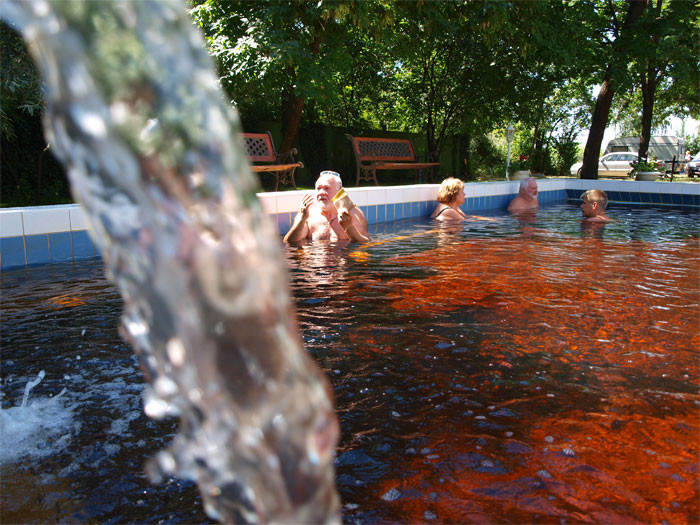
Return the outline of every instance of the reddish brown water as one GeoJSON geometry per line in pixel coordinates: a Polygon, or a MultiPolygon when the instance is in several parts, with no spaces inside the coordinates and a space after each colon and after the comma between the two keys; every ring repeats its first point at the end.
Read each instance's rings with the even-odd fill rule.
{"type": "Polygon", "coordinates": [[[353,267],[310,246],[295,254],[295,267],[308,270],[305,277],[322,290],[318,304],[302,285],[296,294],[309,296],[299,306],[302,326],[319,328],[308,341],[334,381],[343,432],[337,472],[347,521],[475,523],[587,522],[604,523],[696,523],[698,519],[699,400],[698,394],[700,253],[697,237],[665,243],[607,239],[600,235],[564,235],[525,226],[522,235],[500,238],[443,233],[424,240],[413,238],[410,253],[391,254],[406,247],[375,246],[355,253],[353,267]]]}
{"type": "MultiPolygon", "coordinates": [[[[331,378],[342,432],[337,461],[337,482],[346,523],[696,523],[700,520],[698,476],[700,417],[700,256],[698,215],[656,210],[611,210],[615,223],[601,227],[581,227],[579,210],[569,205],[540,210],[536,218],[516,220],[508,216],[435,232],[435,224],[406,224],[372,232],[377,244],[362,247],[316,244],[287,250],[299,321],[307,347],[331,378]]],[[[41,417],[60,429],[34,438],[34,453],[15,450],[19,436],[3,434],[0,467],[0,522],[207,523],[195,486],[175,479],[152,487],[143,475],[144,462],[172,439],[175,421],[153,422],[142,413],[143,380],[132,351],[116,334],[122,300],[95,265],[69,265],[2,273],[2,417],[20,404],[26,383],[44,369],[47,377],[33,391],[29,401],[46,400],[66,387],[67,393],[46,413],[27,407],[20,421],[41,417]]]]}

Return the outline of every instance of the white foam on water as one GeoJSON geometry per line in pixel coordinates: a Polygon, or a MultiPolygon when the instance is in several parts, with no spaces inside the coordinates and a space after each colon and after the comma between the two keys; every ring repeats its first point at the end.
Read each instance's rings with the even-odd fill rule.
{"type": "Polygon", "coordinates": [[[67,390],[65,388],[58,394],[51,397],[41,397],[25,399],[22,405],[0,410],[0,464],[16,463],[25,459],[43,457],[57,453],[64,449],[69,445],[74,428],[73,419],[76,406],[63,397],[67,390]]]}

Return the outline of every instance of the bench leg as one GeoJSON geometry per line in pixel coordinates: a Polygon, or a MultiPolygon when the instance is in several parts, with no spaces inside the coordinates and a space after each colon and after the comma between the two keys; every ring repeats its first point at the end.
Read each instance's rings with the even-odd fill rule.
{"type": "Polygon", "coordinates": [[[373,179],[376,186],[379,186],[378,181],[376,175],[376,169],[371,170],[372,178],[373,179]]]}
{"type": "Polygon", "coordinates": [[[275,186],[274,191],[276,192],[278,191],[279,181],[279,174],[278,172],[274,172],[275,174],[275,186]]]}

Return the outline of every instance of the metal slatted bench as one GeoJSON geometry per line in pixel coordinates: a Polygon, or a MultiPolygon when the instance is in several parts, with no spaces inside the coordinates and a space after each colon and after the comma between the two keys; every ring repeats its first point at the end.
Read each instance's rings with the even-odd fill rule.
{"type": "Polygon", "coordinates": [[[254,172],[274,174],[276,178],[274,191],[277,191],[280,183],[285,184],[291,183],[295,190],[296,188],[294,177],[294,173],[297,168],[303,167],[302,162],[295,162],[294,155],[297,155],[297,149],[293,148],[288,152],[280,154],[276,152],[270,132],[264,133],[243,133],[245,149],[250,162],[264,162],[270,164],[262,165],[252,165],[250,169],[254,172]]]}
{"type": "Polygon", "coordinates": [[[352,144],[357,166],[357,172],[356,187],[363,180],[373,181],[378,186],[376,170],[414,170],[414,182],[418,181],[422,169],[433,169],[440,166],[440,162],[417,162],[412,142],[408,139],[355,137],[351,135],[346,135],[352,144]]]}

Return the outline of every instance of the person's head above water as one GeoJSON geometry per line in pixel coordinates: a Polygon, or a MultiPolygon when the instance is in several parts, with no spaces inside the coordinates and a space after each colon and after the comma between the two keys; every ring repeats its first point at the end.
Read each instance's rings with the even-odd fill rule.
{"type": "Polygon", "coordinates": [[[438,191],[437,197],[437,201],[442,204],[449,204],[454,202],[464,190],[464,183],[459,179],[451,177],[443,180],[438,191]]]}
{"type": "Polygon", "coordinates": [[[538,192],[538,187],[535,179],[528,177],[520,181],[519,194],[525,198],[531,200],[537,196],[538,192]]]}
{"type": "Polygon", "coordinates": [[[316,201],[324,207],[333,206],[332,199],[342,187],[342,180],[340,176],[337,172],[328,170],[320,173],[315,185],[316,194],[315,195],[316,201]]]}
{"type": "Polygon", "coordinates": [[[533,210],[539,207],[538,198],[538,189],[536,180],[532,178],[528,177],[520,180],[519,193],[511,202],[508,207],[508,211],[514,211],[533,210]]]}
{"type": "Polygon", "coordinates": [[[608,202],[607,194],[603,191],[598,189],[592,189],[585,192],[581,195],[582,203],[580,207],[585,220],[595,220],[606,221],[610,219],[605,214],[608,202]]]}

